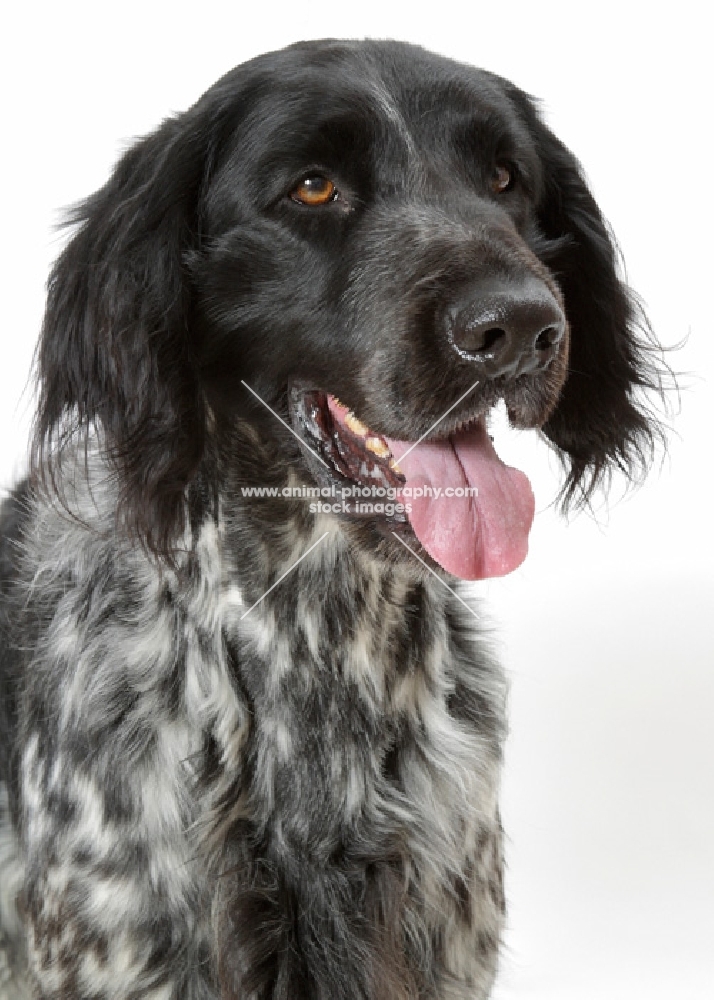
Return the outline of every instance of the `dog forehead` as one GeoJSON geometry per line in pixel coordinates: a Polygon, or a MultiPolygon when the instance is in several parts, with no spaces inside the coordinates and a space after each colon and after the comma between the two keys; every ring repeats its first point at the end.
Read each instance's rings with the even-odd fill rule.
{"type": "Polygon", "coordinates": [[[453,124],[471,116],[512,118],[513,109],[501,79],[485,71],[441,56],[409,43],[373,40],[357,41],[326,40],[301,43],[264,55],[240,66],[211,89],[226,97],[232,88],[243,126],[254,136],[274,133],[287,136],[292,133],[300,136],[331,123],[353,123],[356,128],[385,129],[408,145],[428,141],[453,124]]]}

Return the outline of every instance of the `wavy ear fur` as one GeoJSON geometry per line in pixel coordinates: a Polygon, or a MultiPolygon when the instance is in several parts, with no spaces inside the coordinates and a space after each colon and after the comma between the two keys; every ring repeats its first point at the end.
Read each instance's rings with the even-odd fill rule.
{"type": "Polygon", "coordinates": [[[551,249],[544,254],[562,289],[571,330],[569,371],[559,402],[542,431],[558,449],[569,473],[561,495],[564,506],[585,503],[614,467],[622,470],[631,481],[640,480],[651,460],[656,442],[662,440],[661,429],[648,408],[642,390],[653,390],[661,396],[667,368],[662,359],[662,350],[654,338],[637,300],[618,276],[616,247],[597,205],[588,188],[577,160],[540,120],[531,101],[520,92],[510,92],[532,134],[544,168],[544,193],[538,212],[540,228],[551,249]]]}
{"type": "Polygon", "coordinates": [[[183,525],[186,486],[196,471],[204,449],[206,409],[192,356],[189,322],[192,294],[184,257],[200,239],[199,199],[210,165],[216,130],[207,128],[199,114],[192,123],[189,111],[179,119],[168,120],[158,130],[133,146],[121,159],[107,184],[73,211],[67,224],[79,227],[53,268],[49,282],[46,312],[36,360],[41,388],[32,455],[34,470],[42,482],[58,488],[62,445],[68,438],[95,426],[117,471],[123,522],[152,552],[167,554],[183,525]]]}

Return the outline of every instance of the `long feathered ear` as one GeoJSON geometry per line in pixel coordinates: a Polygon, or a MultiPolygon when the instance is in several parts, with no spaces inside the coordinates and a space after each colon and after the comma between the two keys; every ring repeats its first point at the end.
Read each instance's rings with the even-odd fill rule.
{"type": "Polygon", "coordinates": [[[95,429],[116,469],[122,522],[153,554],[168,554],[183,524],[186,486],[196,471],[204,449],[206,410],[193,359],[190,332],[191,285],[185,262],[199,235],[198,202],[210,159],[211,132],[189,118],[190,111],[134,145],[119,162],[109,182],[73,212],[67,224],[79,227],[51,271],[46,312],[36,359],[40,390],[32,454],[33,468],[44,483],[58,487],[62,445],[77,434],[95,429]]]}
{"type": "Polygon", "coordinates": [[[662,440],[662,430],[650,411],[644,390],[652,390],[661,396],[668,370],[641,308],[618,274],[616,248],[599,209],[586,184],[577,160],[540,120],[531,101],[520,92],[511,92],[537,145],[544,173],[544,194],[538,209],[539,226],[547,241],[543,255],[563,291],[571,333],[568,374],[558,404],[542,430],[557,448],[569,474],[561,495],[564,505],[584,503],[615,467],[621,470],[630,481],[639,481],[650,463],[656,442],[662,440]]]}

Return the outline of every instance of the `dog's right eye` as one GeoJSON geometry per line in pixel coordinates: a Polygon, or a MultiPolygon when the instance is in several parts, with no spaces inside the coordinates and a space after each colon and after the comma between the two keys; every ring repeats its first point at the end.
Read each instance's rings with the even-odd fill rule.
{"type": "Polygon", "coordinates": [[[496,194],[501,194],[512,189],[515,182],[515,169],[510,163],[504,162],[495,165],[492,175],[490,184],[492,191],[496,194]]]}
{"type": "Polygon", "coordinates": [[[306,177],[290,192],[289,197],[296,203],[308,206],[323,206],[337,199],[338,194],[337,189],[333,182],[321,174],[313,174],[306,177]]]}

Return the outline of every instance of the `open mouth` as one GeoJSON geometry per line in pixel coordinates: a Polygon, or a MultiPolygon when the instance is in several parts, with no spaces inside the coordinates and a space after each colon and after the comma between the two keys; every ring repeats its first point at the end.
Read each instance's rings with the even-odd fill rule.
{"type": "Polygon", "coordinates": [[[389,529],[411,529],[415,542],[441,567],[459,578],[472,580],[504,575],[519,566],[527,554],[528,536],[534,515],[534,499],[528,478],[521,472],[505,465],[498,456],[487,432],[483,415],[443,436],[432,435],[420,442],[400,441],[375,432],[367,426],[335,396],[320,390],[306,390],[294,385],[289,390],[289,407],[294,428],[309,450],[305,452],[307,463],[318,485],[331,487],[340,496],[396,497],[398,504],[379,504],[380,513],[373,513],[374,504],[357,504],[356,517],[370,516],[389,529]]]}
{"type": "Polygon", "coordinates": [[[289,408],[295,430],[324,465],[311,461],[311,468],[321,485],[335,486],[340,490],[354,490],[356,486],[376,496],[378,490],[395,490],[404,486],[405,478],[396,462],[384,437],[374,433],[334,396],[318,390],[301,390],[293,386],[289,395],[289,408]]]}

